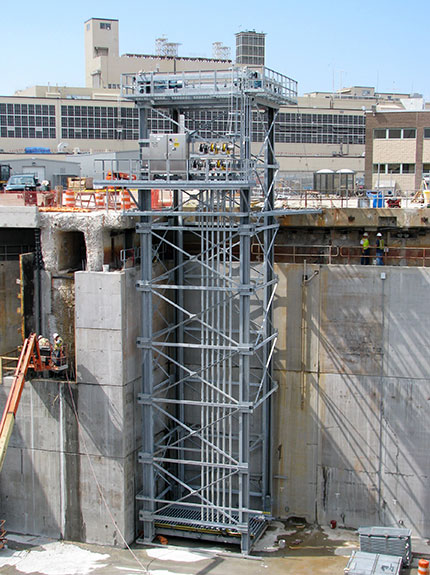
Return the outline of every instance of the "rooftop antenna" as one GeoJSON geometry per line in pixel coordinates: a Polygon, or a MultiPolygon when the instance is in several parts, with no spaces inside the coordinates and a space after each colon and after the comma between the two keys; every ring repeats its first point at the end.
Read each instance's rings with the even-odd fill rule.
{"type": "Polygon", "coordinates": [[[178,49],[181,43],[168,42],[168,38],[164,35],[156,39],[155,44],[156,56],[163,56],[178,57],[178,49]]]}
{"type": "Polygon", "coordinates": [[[230,58],[231,51],[230,47],[226,46],[221,42],[214,42],[212,45],[212,55],[214,59],[220,59],[229,60],[230,58]]]}

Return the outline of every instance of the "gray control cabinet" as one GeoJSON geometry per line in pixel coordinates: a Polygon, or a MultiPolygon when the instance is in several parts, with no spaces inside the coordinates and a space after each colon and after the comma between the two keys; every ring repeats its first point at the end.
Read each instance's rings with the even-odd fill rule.
{"type": "Polygon", "coordinates": [[[173,133],[167,134],[157,134],[151,133],[149,143],[149,164],[150,178],[155,179],[165,176],[166,174],[179,175],[184,178],[187,173],[189,152],[188,138],[186,133],[177,134],[173,133]]]}

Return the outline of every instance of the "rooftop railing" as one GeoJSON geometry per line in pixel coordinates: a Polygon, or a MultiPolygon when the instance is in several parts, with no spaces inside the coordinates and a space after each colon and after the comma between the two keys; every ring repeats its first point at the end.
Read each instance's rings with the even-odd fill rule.
{"type": "Polygon", "coordinates": [[[169,73],[151,72],[142,72],[135,74],[126,74],[122,75],[121,93],[123,97],[137,101],[159,104],[168,101],[187,99],[191,101],[204,98],[225,99],[232,95],[242,93],[262,98],[276,104],[297,103],[297,81],[265,67],[259,68],[248,68],[234,67],[228,70],[169,73]]]}

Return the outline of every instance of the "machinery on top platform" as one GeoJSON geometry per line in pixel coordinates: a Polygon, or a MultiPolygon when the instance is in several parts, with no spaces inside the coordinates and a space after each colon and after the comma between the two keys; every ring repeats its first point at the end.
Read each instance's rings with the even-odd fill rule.
{"type": "Polygon", "coordinates": [[[297,82],[266,67],[254,68],[234,67],[224,71],[196,72],[183,72],[179,74],[166,74],[155,72],[123,75],[121,95],[125,98],[134,101],[139,110],[140,130],[140,162],[130,162],[128,169],[124,162],[115,165],[113,161],[106,161],[96,182],[98,186],[109,186],[108,172],[127,173],[127,178],[120,178],[115,181],[116,187],[127,187],[134,175],[133,189],[171,189],[172,181],[181,188],[199,189],[203,182],[208,188],[237,189],[261,187],[262,172],[268,167],[262,153],[265,147],[264,140],[260,152],[251,155],[251,124],[256,122],[264,133],[271,124],[274,111],[282,105],[295,103],[297,96],[297,82]],[[147,120],[151,109],[165,125],[164,129],[154,131],[147,120]],[[208,112],[217,114],[216,124],[205,119],[208,112]]]}
{"type": "Polygon", "coordinates": [[[176,74],[168,74],[156,72],[141,72],[137,74],[123,74],[122,79],[122,96],[150,105],[191,107],[206,104],[213,106],[225,103],[234,94],[252,96],[257,103],[264,105],[272,105],[277,108],[285,104],[295,104],[297,99],[297,81],[265,67],[233,67],[223,71],[209,71],[183,72],[176,74]]]}

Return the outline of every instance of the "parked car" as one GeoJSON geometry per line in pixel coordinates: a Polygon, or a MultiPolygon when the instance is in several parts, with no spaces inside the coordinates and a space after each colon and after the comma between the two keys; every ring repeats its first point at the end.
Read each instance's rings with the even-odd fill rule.
{"type": "Polygon", "coordinates": [[[31,191],[35,191],[39,188],[40,184],[35,175],[31,174],[17,174],[11,176],[8,181],[5,188],[5,192],[11,192],[24,191],[26,190],[31,191]]]}

